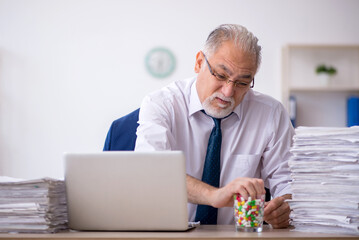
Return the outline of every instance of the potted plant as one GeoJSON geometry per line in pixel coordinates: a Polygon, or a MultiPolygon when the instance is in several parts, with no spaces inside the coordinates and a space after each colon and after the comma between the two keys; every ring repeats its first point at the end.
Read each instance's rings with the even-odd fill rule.
{"type": "Polygon", "coordinates": [[[321,64],[317,66],[316,71],[316,72],[320,79],[320,82],[324,85],[328,85],[330,81],[330,78],[337,73],[337,71],[334,67],[330,66],[326,66],[325,64],[321,64]]]}

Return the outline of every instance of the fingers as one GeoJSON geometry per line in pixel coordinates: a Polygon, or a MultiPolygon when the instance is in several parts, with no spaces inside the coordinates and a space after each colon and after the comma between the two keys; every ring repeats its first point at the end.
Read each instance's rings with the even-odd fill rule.
{"type": "Polygon", "coordinates": [[[264,186],[264,181],[261,179],[256,179],[257,183],[256,185],[255,183],[256,191],[256,198],[260,198],[261,195],[265,195],[266,193],[264,186]]]}
{"type": "Polygon", "coordinates": [[[249,195],[252,199],[260,198],[261,195],[265,194],[264,183],[262,179],[250,178],[238,178],[234,180],[233,194],[234,193],[239,193],[244,199],[248,199],[249,195]]]}
{"type": "Polygon", "coordinates": [[[243,198],[247,200],[249,196],[253,199],[261,198],[259,197],[265,193],[264,184],[263,180],[254,178],[237,178],[225,186],[221,188],[217,189],[210,194],[211,198],[210,203],[211,201],[211,206],[218,208],[223,207],[228,207],[233,206],[233,194],[240,194],[243,198]]]}
{"type": "Polygon", "coordinates": [[[289,226],[289,219],[290,211],[289,204],[283,201],[286,199],[282,198],[283,197],[278,197],[269,202],[264,211],[264,219],[267,223],[271,224],[273,228],[284,228],[289,226]]]}
{"type": "Polygon", "coordinates": [[[281,228],[285,228],[289,226],[290,225],[289,218],[289,213],[286,213],[276,218],[273,218],[269,220],[264,220],[268,223],[272,225],[272,227],[276,229],[281,228]]]}
{"type": "Polygon", "coordinates": [[[264,211],[264,215],[268,215],[272,213],[271,212],[277,209],[283,204],[285,199],[282,197],[278,197],[276,198],[275,198],[268,202],[266,206],[264,211]]]}
{"type": "Polygon", "coordinates": [[[252,193],[255,191],[253,187],[251,185],[247,186],[241,185],[236,189],[238,189],[238,193],[245,199],[249,199],[247,198],[251,195],[249,194],[252,193]]]}

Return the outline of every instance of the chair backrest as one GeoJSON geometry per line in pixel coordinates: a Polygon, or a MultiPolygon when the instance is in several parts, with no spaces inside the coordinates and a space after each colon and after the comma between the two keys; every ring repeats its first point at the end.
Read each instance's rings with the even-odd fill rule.
{"type": "Polygon", "coordinates": [[[139,124],[138,123],[139,109],[136,110],[114,121],[113,122],[108,132],[103,150],[104,151],[129,151],[134,150],[137,137],[136,132],[137,128],[139,124]]]}

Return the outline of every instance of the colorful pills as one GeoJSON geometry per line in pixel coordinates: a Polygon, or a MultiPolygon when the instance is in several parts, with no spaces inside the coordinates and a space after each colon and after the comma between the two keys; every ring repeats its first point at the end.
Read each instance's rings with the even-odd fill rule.
{"type": "Polygon", "coordinates": [[[234,194],[234,214],[236,230],[239,231],[262,232],[263,219],[264,205],[265,199],[264,201],[265,195],[261,196],[261,198],[257,199],[253,199],[250,197],[246,200],[238,194],[234,194]]]}

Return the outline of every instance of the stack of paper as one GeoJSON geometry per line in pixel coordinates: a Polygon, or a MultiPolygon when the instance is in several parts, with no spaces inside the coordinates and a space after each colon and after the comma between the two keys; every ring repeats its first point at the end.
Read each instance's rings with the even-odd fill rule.
{"type": "Polygon", "coordinates": [[[21,232],[44,233],[52,233],[60,230],[67,229],[67,208],[64,181],[47,178],[26,181],[5,177],[0,177],[0,232],[21,232]]]}
{"type": "Polygon", "coordinates": [[[291,170],[292,180],[291,186],[293,193],[292,200],[288,201],[292,211],[290,216],[296,231],[335,233],[345,233],[359,235],[359,126],[348,128],[301,127],[296,129],[296,133],[294,137],[294,141],[291,151],[293,155],[289,162],[289,166],[291,170]]]}

